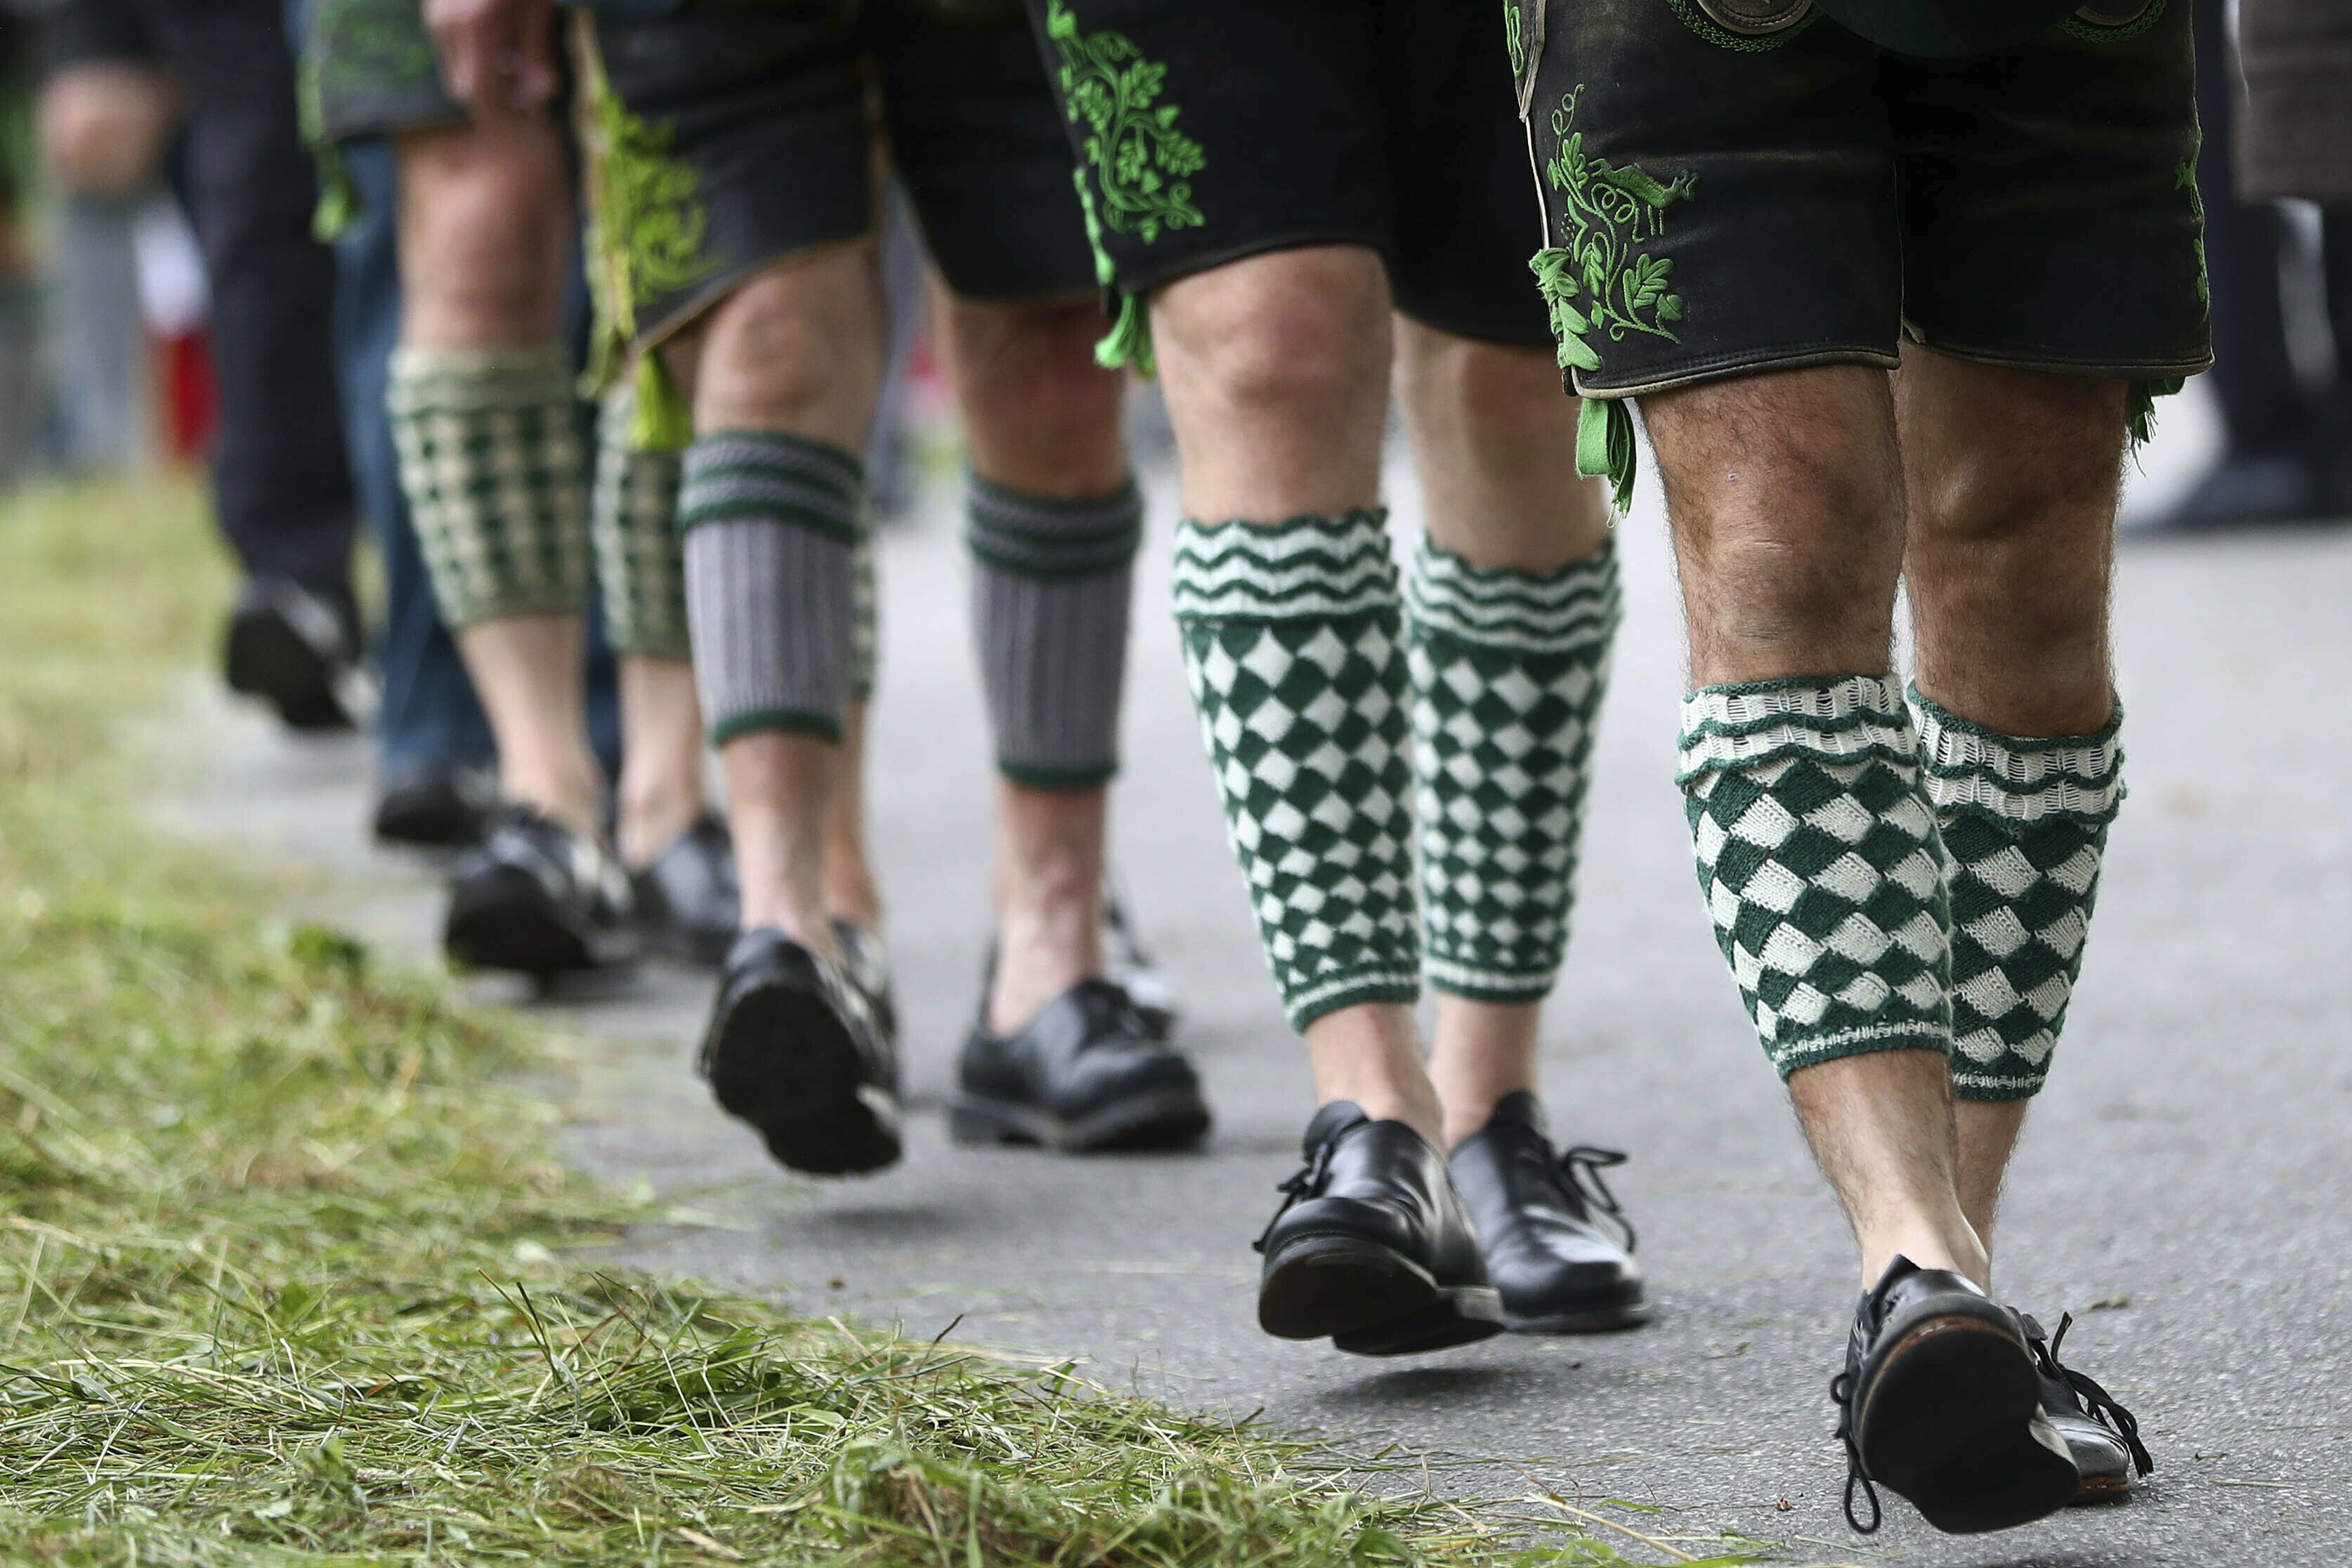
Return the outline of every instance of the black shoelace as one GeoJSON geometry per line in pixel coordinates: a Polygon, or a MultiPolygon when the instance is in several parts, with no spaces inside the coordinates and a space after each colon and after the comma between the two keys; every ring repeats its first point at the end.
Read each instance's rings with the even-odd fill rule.
{"type": "Polygon", "coordinates": [[[2045,1339],[2039,1323],[2030,1318],[2023,1320],[2028,1343],[2043,1375],[2067,1387],[2086,1413],[2122,1439],[2130,1452],[2137,1473],[2143,1478],[2154,1470],[2152,1458],[2141,1440],[2136,1417],[2088,1374],[2063,1365],[2057,1355],[2073,1321],[2072,1313],[2065,1313],[2055,1336],[2045,1339]]]}
{"type": "Polygon", "coordinates": [[[1338,1140],[1335,1136],[1321,1142],[1300,1169],[1276,1185],[1285,1199],[1261,1234],[1252,1244],[1255,1251],[1263,1254],[1274,1228],[1291,1207],[1317,1192],[1327,1179],[1332,1154],[1338,1140]]]}
{"type": "Polygon", "coordinates": [[[1852,1405],[1853,1380],[1851,1371],[1842,1371],[1832,1380],[1831,1395],[1840,1413],[1834,1436],[1844,1444],[1849,1462],[1849,1472],[1843,1494],[1843,1509],[1849,1524],[1856,1532],[1866,1535],[1877,1532],[1883,1521],[1879,1498],[1860,1454],[1852,1405]],[[1858,1485],[1871,1510],[1870,1522],[1864,1524],[1855,1509],[1855,1492],[1858,1485]]]}
{"type": "Polygon", "coordinates": [[[1636,1229],[1600,1173],[1627,1163],[1628,1156],[1621,1152],[1580,1145],[1563,1151],[1558,1157],[1557,1170],[1570,1196],[1590,1214],[1596,1214],[1618,1232],[1624,1250],[1630,1254],[1636,1248],[1636,1229]]]}

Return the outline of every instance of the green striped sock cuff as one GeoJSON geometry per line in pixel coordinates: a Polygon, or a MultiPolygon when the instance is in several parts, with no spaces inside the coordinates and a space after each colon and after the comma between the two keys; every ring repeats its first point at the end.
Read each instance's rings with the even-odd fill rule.
{"type": "Polygon", "coordinates": [[[1684,698],[1676,782],[1685,786],[1707,773],[1749,767],[1791,755],[1831,762],[1853,762],[1874,757],[1912,765],[1917,763],[1917,741],[1899,683],[1892,676],[1855,676],[1826,679],[1805,678],[1704,688],[1684,698]]]}
{"type": "Polygon", "coordinates": [[[994,571],[1032,579],[1087,578],[1120,571],[1131,565],[1142,538],[1143,509],[1141,495],[1130,479],[1107,497],[1084,500],[1061,500],[1027,495],[968,474],[967,544],[975,559],[994,571]]]}
{"type": "Polygon", "coordinates": [[[1907,694],[1916,719],[1930,798],[1941,816],[1970,812],[2011,822],[2031,823],[2059,816],[2095,823],[2112,822],[2126,794],[2121,775],[2120,703],[2105,727],[2089,734],[2037,739],[2012,738],[1953,714],[1923,696],[1914,685],[1907,694]]]}
{"type": "Polygon", "coordinates": [[[1386,509],[1356,509],[1336,517],[1302,515],[1277,524],[1265,525],[1235,521],[1213,525],[1188,519],[1179,523],[1175,542],[1174,612],[1179,621],[1271,620],[1337,617],[1395,608],[1399,601],[1397,574],[1385,528],[1386,509]]]}
{"type": "Polygon", "coordinates": [[[686,453],[678,502],[677,527],[683,531],[710,521],[755,519],[795,524],[824,534],[846,545],[854,544],[863,529],[865,496],[863,465],[856,458],[831,445],[772,431],[725,430],[697,438],[686,453]]]}
{"type": "Polygon", "coordinates": [[[1490,647],[1507,647],[1549,655],[1609,646],[1622,615],[1616,552],[1611,541],[1591,556],[1549,573],[1481,568],[1424,540],[1414,553],[1403,587],[1407,611],[1415,627],[1490,647]]]}
{"type": "Polygon", "coordinates": [[[430,411],[454,413],[534,408],[561,400],[569,407],[575,396],[570,361],[559,344],[509,349],[469,351],[401,346],[395,349],[388,364],[387,408],[396,417],[430,411]]]}

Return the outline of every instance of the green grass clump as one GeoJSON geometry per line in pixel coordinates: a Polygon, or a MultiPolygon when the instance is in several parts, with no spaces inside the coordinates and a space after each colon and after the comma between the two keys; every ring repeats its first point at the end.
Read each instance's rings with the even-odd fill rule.
{"type": "MultiPolygon", "coordinates": [[[[1486,1563],[1521,1554],[1458,1510],[1346,1490],[1311,1448],[1004,1362],[593,1267],[581,1251],[649,1216],[641,1204],[567,1171],[549,1153],[553,1109],[513,1086],[562,1066],[551,1045],[511,1024],[461,1010],[427,980],[380,973],[347,937],[268,921],[284,889],[245,868],[141,831],[113,730],[204,656],[226,582],[188,491],[37,494],[0,509],[0,1563],[86,1565],[371,1563],[1026,1564],[1486,1563]]],[[[1616,1562],[1604,1549],[1574,1542],[1540,1553],[1545,1562],[1616,1562]]]]}

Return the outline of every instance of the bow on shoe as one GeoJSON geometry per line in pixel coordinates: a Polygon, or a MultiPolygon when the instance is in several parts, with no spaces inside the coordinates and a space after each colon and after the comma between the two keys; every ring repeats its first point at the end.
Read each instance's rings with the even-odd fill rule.
{"type": "Polygon", "coordinates": [[[1843,1494],[1843,1510],[1849,1524],[1858,1534],[1875,1534],[1883,1521],[1880,1500],[1859,1450],[1858,1439],[1853,1430],[1852,1373],[1840,1371],[1832,1381],[1830,1394],[1840,1412],[1833,1436],[1844,1445],[1849,1461],[1849,1472],[1843,1494]],[[1870,1521],[1864,1525],[1855,1510],[1855,1491],[1858,1485],[1871,1508],[1870,1521]]]}
{"type": "Polygon", "coordinates": [[[2046,1338],[2040,1324],[2030,1317],[2021,1319],[2028,1343],[2043,1374],[2068,1387],[2090,1415],[2123,1440],[2129,1450],[2137,1474],[2144,1478],[2154,1470],[2152,1458],[2141,1440],[2136,1417],[2088,1374],[2063,1365],[2057,1353],[2074,1321],[2071,1312],[2063,1314],[2056,1336],[2046,1338]]]}
{"type": "Polygon", "coordinates": [[[1262,1255],[1275,1227],[1290,1208],[1315,1193],[1327,1178],[1337,1138],[1328,1138],[1317,1146],[1314,1153],[1300,1169],[1276,1185],[1286,1197],[1259,1237],[1252,1244],[1253,1249],[1262,1255]]]}
{"type": "Polygon", "coordinates": [[[1636,1231],[1599,1172],[1627,1163],[1628,1156],[1622,1152],[1580,1145],[1562,1152],[1557,1166],[1570,1193],[1580,1200],[1589,1212],[1597,1211],[1618,1231],[1622,1246],[1629,1254],[1636,1248],[1636,1231]]]}

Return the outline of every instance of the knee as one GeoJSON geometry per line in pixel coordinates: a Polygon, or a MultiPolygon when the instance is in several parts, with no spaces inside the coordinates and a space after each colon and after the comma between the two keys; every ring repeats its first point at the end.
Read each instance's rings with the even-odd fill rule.
{"type": "Polygon", "coordinates": [[[1398,354],[1399,391],[1408,404],[1450,411],[1470,430],[1517,451],[1533,443],[1555,440],[1573,426],[1575,404],[1563,391],[1557,362],[1549,350],[1479,342],[1421,328],[1400,335],[1398,354]]]}
{"type": "Polygon", "coordinates": [[[864,425],[879,380],[879,347],[868,316],[850,317],[830,291],[804,289],[790,269],[760,273],[730,294],[713,311],[701,330],[695,399],[698,424],[709,426],[736,426],[803,432],[855,448],[863,438],[850,439],[848,426],[864,425]]]}
{"type": "Polygon", "coordinates": [[[1920,452],[1906,452],[1912,527],[1930,538],[1979,546],[2105,534],[2113,519],[2120,483],[2126,384],[2119,382],[1978,367],[1973,379],[1996,409],[1940,432],[1905,430],[1906,450],[1917,437],[1920,452]]]}
{"type": "Polygon", "coordinates": [[[1384,396],[1391,344],[1388,300],[1379,258],[1368,252],[1335,247],[1283,253],[1200,276],[1163,291],[1153,310],[1154,336],[1170,374],[1204,381],[1221,401],[1238,410],[1257,415],[1321,416],[1368,394],[1384,396]]]}
{"type": "Polygon", "coordinates": [[[468,127],[425,133],[402,141],[400,202],[404,286],[411,310],[457,323],[459,334],[484,345],[552,333],[560,312],[569,206],[562,154],[552,127],[533,122],[510,132],[492,134],[468,127]]]}
{"type": "Polygon", "coordinates": [[[1096,363],[1092,347],[1105,327],[1098,308],[1090,301],[1037,306],[950,305],[947,324],[951,363],[975,468],[993,480],[1040,494],[1094,495],[1123,479],[1127,464],[1119,427],[1121,378],[1096,363]]]}

